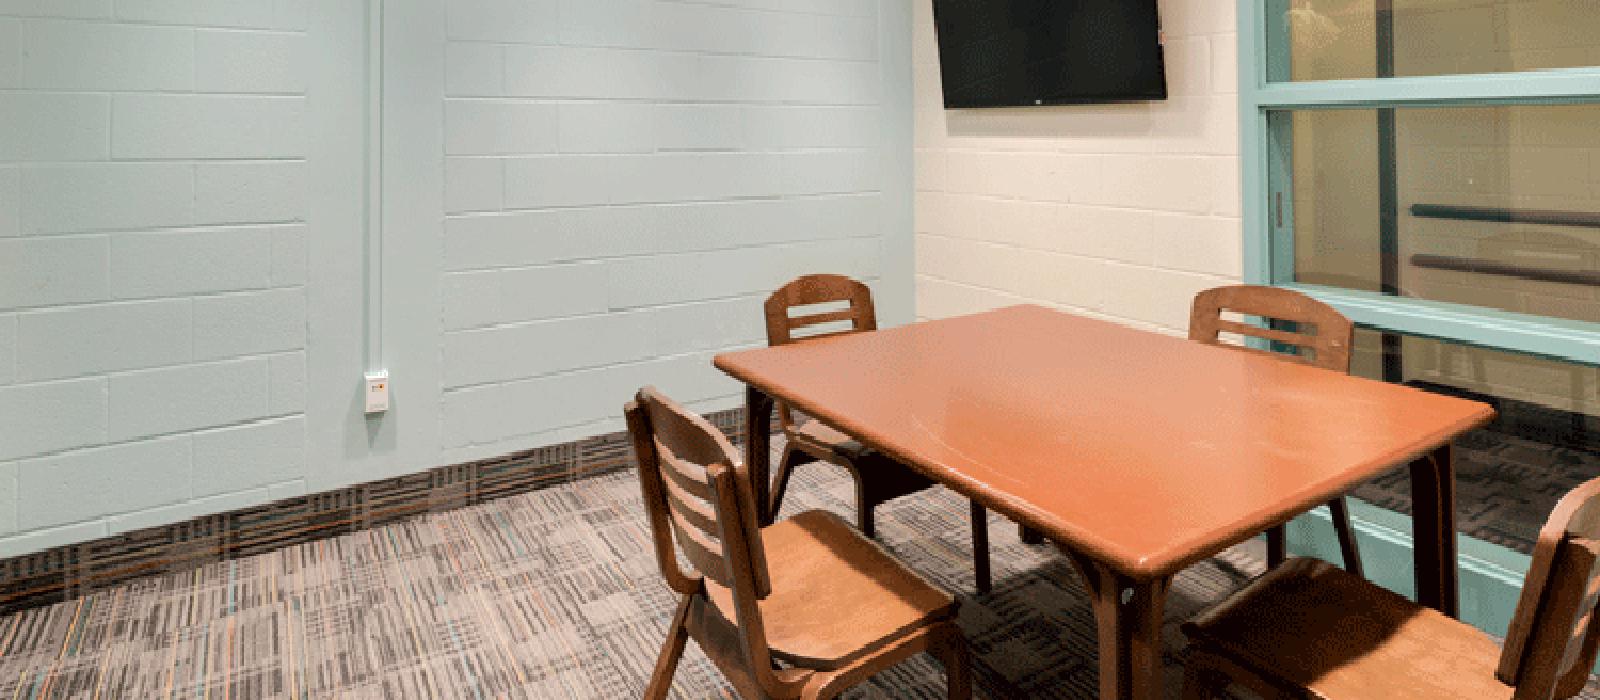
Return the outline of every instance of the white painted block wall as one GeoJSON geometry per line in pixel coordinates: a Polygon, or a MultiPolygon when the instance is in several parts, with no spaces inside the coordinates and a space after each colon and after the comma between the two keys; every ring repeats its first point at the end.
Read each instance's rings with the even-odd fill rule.
{"type": "Polygon", "coordinates": [[[938,318],[1019,303],[1037,303],[1166,333],[1184,333],[1194,292],[1240,280],[1242,241],[1240,210],[1235,3],[1207,0],[1166,0],[1161,2],[1170,98],[1166,101],[1141,104],[981,110],[944,110],[931,0],[916,0],[914,28],[917,316],[938,318]]]}
{"type": "Polygon", "coordinates": [[[0,2],[0,130],[0,395],[0,555],[17,553],[263,501],[302,491],[306,468],[307,236],[303,175],[307,157],[307,2],[186,3],[120,1],[0,2]]]}
{"type": "MultiPolygon", "coordinates": [[[[550,435],[615,430],[617,400],[638,384],[651,382],[700,408],[728,406],[741,390],[709,365],[715,351],[764,342],[759,305],[764,294],[795,275],[828,269],[884,285],[885,234],[902,207],[885,180],[909,175],[890,171],[894,151],[910,145],[885,142],[886,119],[910,119],[886,107],[879,4],[857,0],[711,3],[649,0],[569,0],[562,2],[458,2],[448,5],[444,115],[443,446],[448,453],[471,453],[550,435]]],[[[887,243],[909,257],[909,239],[887,243]]]]}
{"type": "Polygon", "coordinates": [[[472,0],[392,0],[384,5],[383,161],[378,211],[366,211],[366,5],[358,1],[0,0],[0,557],[621,428],[620,405],[634,388],[651,382],[705,410],[736,406],[740,389],[709,367],[713,353],[762,341],[758,298],[790,276],[817,269],[872,279],[890,323],[911,319],[910,0],[472,0]],[[394,374],[394,410],[379,420],[363,418],[358,399],[370,308],[379,358],[394,374]],[[382,279],[373,305],[364,271],[368,250],[382,279]],[[368,214],[384,219],[377,241],[364,238],[368,214]]]}

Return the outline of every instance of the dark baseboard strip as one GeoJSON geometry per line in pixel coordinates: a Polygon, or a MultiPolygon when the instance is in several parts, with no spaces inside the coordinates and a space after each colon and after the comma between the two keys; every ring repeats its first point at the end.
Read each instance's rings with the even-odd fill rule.
{"type": "MultiPolygon", "coordinates": [[[[450,510],[631,467],[633,463],[630,440],[626,432],[619,432],[337,489],[51,549],[0,561],[0,615],[53,604],[150,576],[190,570],[209,563],[239,558],[381,526],[428,513],[450,510]]],[[[709,414],[706,418],[736,442],[742,442],[744,423],[742,408],[709,414]]]]}

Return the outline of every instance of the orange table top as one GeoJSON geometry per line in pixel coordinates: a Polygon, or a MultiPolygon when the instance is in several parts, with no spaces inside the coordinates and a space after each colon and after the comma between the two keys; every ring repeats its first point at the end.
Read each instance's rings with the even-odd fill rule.
{"type": "Polygon", "coordinates": [[[1495,412],[1487,405],[1129,328],[1034,306],[1017,306],[980,314],[792,345],[721,354],[716,367],[944,483],[955,490],[1131,577],[1165,576],[1309,509],[1492,420],[1495,412]]]}

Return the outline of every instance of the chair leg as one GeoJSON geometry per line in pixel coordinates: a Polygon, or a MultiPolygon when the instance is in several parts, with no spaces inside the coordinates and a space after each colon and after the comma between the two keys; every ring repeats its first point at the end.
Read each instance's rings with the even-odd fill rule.
{"type": "Polygon", "coordinates": [[[1328,503],[1340,548],[1345,570],[1359,577],[1365,578],[1357,541],[1350,516],[1347,501],[1343,496],[1328,503]]]}
{"type": "Polygon", "coordinates": [[[972,696],[970,659],[967,643],[958,628],[946,636],[946,640],[935,650],[935,654],[944,666],[947,677],[947,700],[970,700],[972,696]]]}
{"type": "Polygon", "coordinates": [[[986,509],[976,501],[969,501],[970,509],[976,589],[980,593],[989,593],[992,588],[992,578],[987,516],[986,509]]]}
{"type": "Polygon", "coordinates": [[[1274,569],[1283,564],[1287,558],[1286,530],[1284,526],[1278,526],[1267,530],[1267,548],[1268,570],[1274,569]]]}
{"type": "Polygon", "coordinates": [[[822,685],[811,685],[804,688],[800,696],[800,700],[829,700],[835,696],[830,688],[822,685]]]}
{"type": "Polygon", "coordinates": [[[794,447],[793,443],[786,443],[780,461],[778,475],[772,491],[768,513],[775,519],[779,513],[793,469],[797,464],[802,453],[794,447]]]}
{"type": "Polygon", "coordinates": [[[858,527],[865,537],[872,539],[876,539],[875,522],[875,509],[870,505],[864,505],[859,509],[858,516],[858,527]]]}
{"type": "Polygon", "coordinates": [[[1226,692],[1236,683],[1261,695],[1266,700],[1278,699],[1277,690],[1252,674],[1245,673],[1235,665],[1203,647],[1191,646],[1185,654],[1185,672],[1182,700],[1210,700],[1221,697],[1232,697],[1226,692]]]}
{"type": "Polygon", "coordinates": [[[1228,658],[1192,642],[1186,653],[1184,686],[1182,692],[1182,700],[1209,700],[1220,697],[1233,697],[1228,691],[1235,686],[1247,690],[1263,700],[1305,700],[1308,696],[1303,690],[1297,689],[1240,665],[1228,658]]]}
{"type": "Polygon", "coordinates": [[[649,684],[643,695],[644,700],[666,700],[679,661],[684,651],[688,637],[687,621],[693,599],[692,595],[684,595],[681,600],[672,620],[649,684]]]}
{"type": "Polygon", "coordinates": [[[1205,672],[1193,663],[1186,666],[1182,690],[1182,700],[1210,700],[1215,689],[1209,683],[1205,672]]]}
{"type": "Polygon", "coordinates": [[[1230,684],[1227,674],[1216,667],[1210,655],[1192,647],[1186,655],[1185,664],[1185,672],[1182,693],[1182,700],[1209,700],[1221,696],[1230,684]]]}
{"type": "Polygon", "coordinates": [[[869,492],[864,481],[857,474],[856,483],[858,515],[858,527],[865,537],[870,539],[875,538],[875,508],[877,503],[869,492]]]}

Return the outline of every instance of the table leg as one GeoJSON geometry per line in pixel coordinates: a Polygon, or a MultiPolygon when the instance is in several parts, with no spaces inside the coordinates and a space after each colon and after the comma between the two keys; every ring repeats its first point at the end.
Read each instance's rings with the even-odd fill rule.
{"type": "Polygon", "coordinates": [[[970,503],[969,512],[971,524],[974,562],[975,586],[979,593],[986,594],[992,591],[992,577],[988,527],[987,510],[973,499],[970,503]]]}
{"type": "Polygon", "coordinates": [[[1171,582],[1170,578],[1147,581],[1135,581],[1116,573],[1102,563],[1062,548],[1082,577],[1090,594],[1098,629],[1100,688],[1099,697],[1106,700],[1153,700],[1163,697],[1162,679],[1161,626],[1165,603],[1171,582]]]}
{"type": "Polygon", "coordinates": [[[746,385],[745,437],[746,441],[746,466],[751,476],[759,522],[762,526],[771,525],[773,518],[770,508],[770,457],[771,417],[774,403],[771,398],[754,387],[746,385]]]}
{"type": "Polygon", "coordinates": [[[1287,560],[1287,548],[1286,527],[1281,525],[1266,530],[1267,569],[1272,570],[1282,565],[1287,560]]]}
{"type": "Polygon", "coordinates": [[[1452,447],[1447,444],[1412,462],[1410,466],[1413,496],[1414,561],[1417,602],[1433,608],[1453,618],[1459,618],[1459,585],[1455,501],[1455,476],[1452,447]]]}

